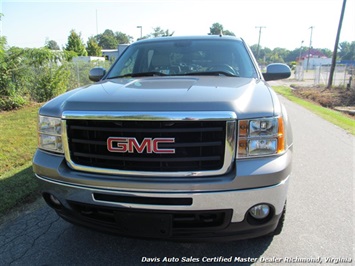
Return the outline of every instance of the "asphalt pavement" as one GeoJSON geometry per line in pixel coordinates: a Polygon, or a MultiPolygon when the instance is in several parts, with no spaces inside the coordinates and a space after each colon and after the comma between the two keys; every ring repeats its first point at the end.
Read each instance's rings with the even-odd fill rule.
{"type": "Polygon", "coordinates": [[[140,265],[144,264],[157,265],[221,265],[236,265],[240,263],[244,265],[316,265],[323,264],[354,265],[354,194],[355,137],[299,106],[281,97],[286,106],[293,126],[294,144],[293,172],[288,197],[288,209],[283,232],[279,236],[223,243],[182,243],[133,239],[105,234],[72,225],[59,218],[49,207],[41,203],[29,207],[16,217],[10,217],[0,225],[0,265],[140,265]]]}

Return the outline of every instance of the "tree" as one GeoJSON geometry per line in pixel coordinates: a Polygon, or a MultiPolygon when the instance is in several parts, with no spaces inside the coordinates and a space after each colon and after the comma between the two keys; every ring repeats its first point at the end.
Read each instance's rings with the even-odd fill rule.
{"type": "Polygon", "coordinates": [[[99,46],[103,49],[117,49],[118,44],[126,44],[130,43],[133,38],[130,36],[124,33],[120,32],[115,32],[115,33],[111,30],[107,29],[101,34],[99,34],[95,36],[95,38],[99,46]]]}
{"type": "Polygon", "coordinates": [[[0,36],[0,62],[2,61],[5,53],[5,50],[7,42],[5,37],[0,36]]]}
{"type": "Polygon", "coordinates": [[[258,58],[257,56],[258,44],[253,44],[255,45],[250,46],[250,48],[254,55],[258,63],[264,65],[270,63],[270,59],[272,55],[273,51],[270,49],[266,47],[265,48],[261,47],[259,47],[259,49],[258,58]]]}
{"type": "Polygon", "coordinates": [[[332,51],[330,49],[326,48],[319,48],[316,50],[319,50],[326,56],[330,58],[331,56],[332,58],[332,51]]]}
{"type": "Polygon", "coordinates": [[[210,27],[210,31],[209,35],[219,35],[221,34],[225,35],[234,36],[236,35],[232,32],[228,30],[224,30],[222,25],[219,23],[215,23],[210,27]]]}
{"type": "Polygon", "coordinates": [[[131,42],[133,39],[134,38],[124,33],[120,32],[115,32],[115,37],[118,41],[118,44],[127,44],[131,43],[131,42]]]}
{"type": "Polygon", "coordinates": [[[164,31],[159,27],[155,27],[154,29],[153,27],[153,32],[151,34],[152,37],[161,37],[164,33],[164,31]]]}
{"type": "Polygon", "coordinates": [[[32,99],[38,102],[42,102],[47,101],[60,94],[65,92],[67,90],[70,73],[65,64],[66,60],[65,52],[61,51],[59,52],[51,50],[47,48],[34,48],[30,49],[25,49],[24,57],[28,66],[31,66],[30,70],[32,74],[30,79],[31,85],[29,88],[29,92],[32,99]]]}
{"type": "Polygon", "coordinates": [[[68,42],[65,49],[67,51],[73,51],[79,56],[87,56],[87,52],[81,38],[81,34],[78,34],[73,30],[72,29],[68,38],[68,42]]]}
{"type": "Polygon", "coordinates": [[[101,48],[98,44],[95,38],[94,37],[90,37],[88,40],[87,45],[87,49],[86,47],[89,56],[100,56],[102,55],[101,48]]]}
{"type": "MultiPolygon", "coordinates": [[[[280,48],[278,47],[273,50],[273,52],[274,60],[272,60],[273,62],[274,63],[278,62],[283,63],[287,61],[285,60],[288,56],[290,52],[290,51],[284,48],[280,48]]],[[[292,61],[294,60],[289,60],[292,61]]]]}
{"type": "Polygon", "coordinates": [[[218,35],[223,34],[223,27],[222,25],[218,23],[214,23],[212,26],[211,28],[210,26],[210,31],[209,35],[218,35]]]}
{"type": "Polygon", "coordinates": [[[270,62],[270,57],[271,57],[273,52],[270,48],[266,47],[262,49],[261,49],[259,53],[260,58],[262,58],[264,60],[265,64],[269,64],[270,62]]]}
{"type": "Polygon", "coordinates": [[[160,27],[159,26],[154,28],[153,27],[153,32],[149,35],[152,37],[164,37],[173,36],[174,32],[174,30],[171,34],[169,31],[169,29],[165,30],[164,30],[160,27]]]}
{"type": "Polygon", "coordinates": [[[45,47],[51,50],[60,50],[60,48],[56,41],[52,40],[47,40],[45,44],[45,47]]]}
{"type": "Polygon", "coordinates": [[[65,65],[52,65],[48,64],[35,69],[36,79],[33,80],[30,92],[32,99],[38,102],[44,102],[49,100],[67,91],[68,85],[68,81],[70,76],[70,72],[65,65]]]}
{"type": "Polygon", "coordinates": [[[272,52],[271,57],[270,55],[269,60],[273,63],[284,63],[282,56],[281,57],[279,53],[275,48],[272,52]]]}
{"type": "MultiPolygon", "coordinates": [[[[78,65],[67,61],[73,57],[78,55],[73,51],[55,51],[48,48],[30,48],[6,47],[6,37],[0,37],[0,110],[9,110],[21,107],[29,99],[39,102],[47,101],[56,96],[72,88],[76,81],[78,65]],[[71,78],[75,75],[75,79],[71,78]]],[[[88,74],[89,69],[82,72],[88,74]]],[[[93,65],[88,66],[92,69],[93,65]]]]}
{"type": "Polygon", "coordinates": [[[112,30],[107,29],[101,34],[99,34],[95,36],[95,38],[97,41],[99,46],[103,48],[101,49],[116,49],[118,45],[118,40],[116,39],[112,30]]]}
{"type": "Polygon", "coordinates": [[[293,62],[299,60],[300,54],[302,55],[303,49],[303,47],[299,47],[301,48],[297,48],[292,51],[288,51],[288,53],[286,57],[284,59],[285,62],[293,62]]]}
{"type": "Polygon", "coordinates": [[[234,36],[236,35],[232,32],[228,30],[224,30],[223,33],[223,35],[234,36]]]}
{"type": "Polygon", "coordinates": [[[24,91],[27,87],[28,75],[26,74],[27,70],[23,66],[26,61],[24,57],[24,49],[16,47],[12,47],[8,48],[6,46],[7,42],[5,37],[0,37],[0,100],[7,100],[1,97],[11,97],[6,99],[11,100],[10,98],[16,96],[19,92],[19,90],[24,91]]]}
{"type": "Polygon", "coordinates": [[[341,60],[355,60],[355,41],[351,42],[353,43],[345,42],[343,42],[339,44],[340,49],[339,54],[339,58],[340,56],[341,60]]]}
{"type": "Polygon", "coordinates": [[[143,36],[139,38],[137,38],[137,41],[147,39],[151,37],[151,35],[147,35],[143,36]]]}

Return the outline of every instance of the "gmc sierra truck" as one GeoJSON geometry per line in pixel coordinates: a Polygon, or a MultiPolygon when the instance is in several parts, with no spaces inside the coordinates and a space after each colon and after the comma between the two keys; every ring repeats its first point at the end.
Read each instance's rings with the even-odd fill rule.
{"type": "Polygon", "coordinates": [[[39,110],[38,131],[38,147],[33,160],[33,169],[41,184],[43,198],[61,217],[71,223],[126,236],[192,241],[241,239],[280,234],[285,216],[287,193],[291,170],[293,140],[290,123],[285,109],[272,89],[266,82],[289,77],[291,73],[288,66],[281,64],[268,65],[265,74],[261,72],[249,48],[242,39],[228,36],[193,36],[154,38],[135,42],[128,47],[108,71],[99,67],[92,69],[88,77],[96,83],[69,91],[48,102],[39,110]]]}

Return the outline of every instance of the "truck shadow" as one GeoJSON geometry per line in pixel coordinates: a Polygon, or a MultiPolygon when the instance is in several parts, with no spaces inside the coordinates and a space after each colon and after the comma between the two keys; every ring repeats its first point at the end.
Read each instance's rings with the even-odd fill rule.
{"type": "Polygon", "coordinates": [[[138,265],[146,264],[153,265],[200,265],[205,263],[215,265],[236,265],[240,263],[247,265],[253,264],[268,248],[273,239],[272,237],[264,237],[255,239],[231,242],[191,243],[174,242],[154,240],[146,240],[122,237],[99,232],[70,224],[62,219],[49,207],[42,201],[35,208],[23,211],[16,219],[8,219],[4,224],[0,225],[0,259],[4,265],[14,264],[19,265],[138,265]]]}
{"type": "MultiPolygon", "coordinates": [[[[4,178],[0,179],[0,215],[5,213],[10,210],[17,205],[33,202],[35,200],[39,197],[38,183],[33,172],[31,165],[25,168],[19,168],[20,170],[13,171],[12,175],[7,176],[4,178]]],[[[0,219],[1,222],[1,216],[0,219]]]]}
{"type": "MultiPolygon", "coordinates": [[[[164,265],[172,264],[179,265],[199,265],[205,263],[219,265],[223,264],[234,265],[241,263],[244,265],[251,265],[256,262],[259,257],[263,255],[273,240],[273,237],[268,236],[247,240],[243,240],[228,242],[206,242],[192,243],[137,239],[111,235],[104,233],[94,231],[82,227],[70,225],[66,233],[62,238],[67,238],[65,242],[76,242],[85,243],[90,250],[96,250],[90,256],[90,261],[97,261],[100,256],[100,264],[111,265],[116,264],[112,262],[118,260],[120,265],[139,265],[143,264],[164,265]],[[106,258],[101,258],[104,253],[106,258]]],[[[62,256],[67,252],[71,252],[69,248],[66,252],[64,248],[62,256]]],[[[86,252],[84,248],[81,252],[86,252]]]]}

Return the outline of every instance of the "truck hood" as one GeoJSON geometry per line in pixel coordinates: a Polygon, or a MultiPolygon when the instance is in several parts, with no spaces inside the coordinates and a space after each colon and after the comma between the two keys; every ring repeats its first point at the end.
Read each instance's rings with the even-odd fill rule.
{"type": "Polygon", "coordinates": [[[60,117],[63,111],[120,111],[125,112],[134,111],[151,112],[162,111],[166,112],[173,111],[231,111],[236,113],[239,119],[255,117],[265,117],[274,115],[274,103],[272,94],[268,86],[264,81],[255,79],[214,76],[206,77],[151,77],[128,79],[122,79],[106,80],[84,87],[73,90],[58,97],[49,102],[41,108],[40,114],[51,116],[60,117]]]}

